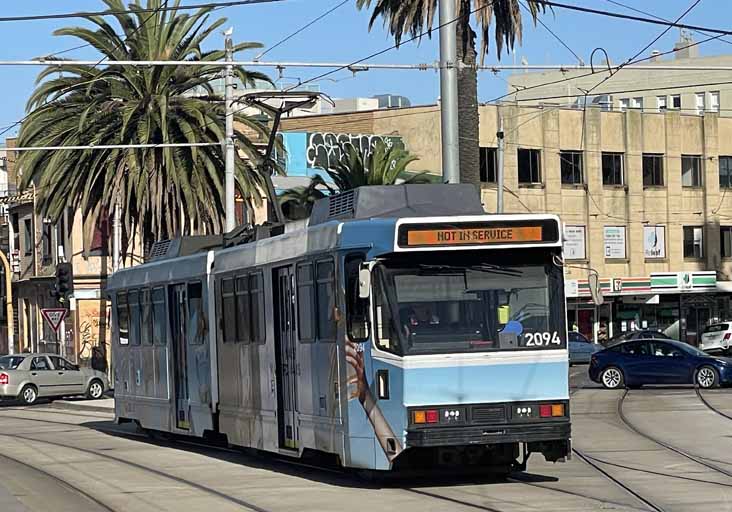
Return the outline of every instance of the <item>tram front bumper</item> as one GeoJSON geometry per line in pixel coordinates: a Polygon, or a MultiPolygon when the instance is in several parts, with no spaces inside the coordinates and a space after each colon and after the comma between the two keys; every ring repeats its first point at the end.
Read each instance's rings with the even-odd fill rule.
{"type": "Polygon", "coordinates": [[[406,441],[407,447],[438,447],[468,445],[485,445],[509,443],[529,443],[557,441],[566,442],[571,436],[571,425],[569,421],[556,422],[516,424],[473,426],[426,428],[407,431],[406,441]]]}

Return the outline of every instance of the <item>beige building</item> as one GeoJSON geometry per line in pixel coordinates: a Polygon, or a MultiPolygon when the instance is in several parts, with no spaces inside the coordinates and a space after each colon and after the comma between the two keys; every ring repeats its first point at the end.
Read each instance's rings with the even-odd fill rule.
{"type": "MultiPolygon", "coordinates": [[[[729,78],[732,67],[732,55],[700,57],[697,46],[689,35],[684,34],[674,47],[673,53],[657,57],[652,57],[660,52],[655,50],[649,55],[650,59],[637,63],[647,69],[623,69],[593,90],[587,101],[587,105],[595,105],[607,110],[641,110],[647,112],[675,110],[688,114],[702,114],[706,112],[719,112],[722,117],[732,117],[732,83],[729,78]],[[709,70],[716,67],[723,68],[719,70],[709,70]]],[[[555,104],[581,106],[585,103],[584,94],[608,78],[607,65],[599,60],[594,61],[595,75],[588,64],[585,69],[516,73],[508,77],[508,89],[505,100],[518,101],[526,105],[555,104]]],[[[621,63],[611,63],[615,67],[621,63]]]]}
{"type": "MultiPolygon", "coordinates": [[[[728,293],[732,288],[732,120],[710,112],[700,116],[669,110],[659,113],[632,110],[621,112],[590,108],[584,111],[554,107],[525,108],[509,105],[480,107],[480,129],[482,196],[488,213],[496,209],[496,136],[499,116],[503,117],[505,136],[505,203],[507,212],[558,213],[565,224],[565,252],[570,322],[591,338],[642,328],[659,329],[696,343],[703,327],[715,318],[731,318],[728,293]],[[587,281],[589,268],[599,273],[606,302],[600,308],[591,303],[587,281]]],[[[440,173],[440,115],[437,106],[322,116],[286,120],[283,129],[291,133],[320,134],[371,134],[401,138],[406,148],[420,158],[410,169],[440,173]]]]}

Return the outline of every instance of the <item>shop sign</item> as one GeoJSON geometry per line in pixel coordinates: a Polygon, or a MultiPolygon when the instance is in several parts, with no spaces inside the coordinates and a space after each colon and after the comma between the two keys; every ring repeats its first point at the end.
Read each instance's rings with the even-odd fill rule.
{"type": "Polygon", "coordinates": [[[614,293],[618,293],[622,292],[623,284],[622,279],[612,279],[612,290],[614,293]]]}
{"type": "Polygon", "coordinates": [[[565,297],[579,297],[579,284],[578,280],[567,279],[569,280],[565,280],[565,297]]]}
{"type": "Polygon", "coordinates": [[[582,260],[586,259],[586,251],[585,234],[586,230],[585,226],[573,226],[565,225],[564,230],[564,258],[570,260],[582,260]]]}
{"type": "Polygon", "coordinates": [[[681,272],[677,274],[677,285],[680,290],[689,290],[693,287],[692,274],[689,272],[681,272]]]}
{"type": "Polygon", "coordinates": [[[604,246],[605,258],[610,259],[626,259],[626,230],[625,226],[604,226],[604,246]]]}
{"type": "Polygon", "coordinates": [[[644,255],[646,259],[663,259],[666,257],[665,248],[665,226],[659,225],[654,226],[644,226],[643,230],[644,242],[644,255]]]}

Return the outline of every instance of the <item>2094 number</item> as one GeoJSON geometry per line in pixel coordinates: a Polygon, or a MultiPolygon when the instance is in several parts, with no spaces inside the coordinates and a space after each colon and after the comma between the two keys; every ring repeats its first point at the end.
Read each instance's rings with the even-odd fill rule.
{"type": "Polygon", "coordinates": [[[557,332],[543,332],[527,333],[524,335],[526,340],[525,346],[530,347],[547,347],[553,345],[561,345],[561,340],[557,332]]]}

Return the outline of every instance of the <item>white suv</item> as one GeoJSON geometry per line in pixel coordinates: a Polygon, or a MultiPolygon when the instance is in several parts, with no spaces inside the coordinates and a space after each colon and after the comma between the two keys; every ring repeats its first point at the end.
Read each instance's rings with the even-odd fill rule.
{"type": "Polygon", "coordinates": [[[704,331],[701,338],[701,343],[699,348],[708,353],[722,353],[727,354],[730,350],[730,346],[732,343],[732,323],[725,322],[721,322],[707,326],[704,331]]]}

